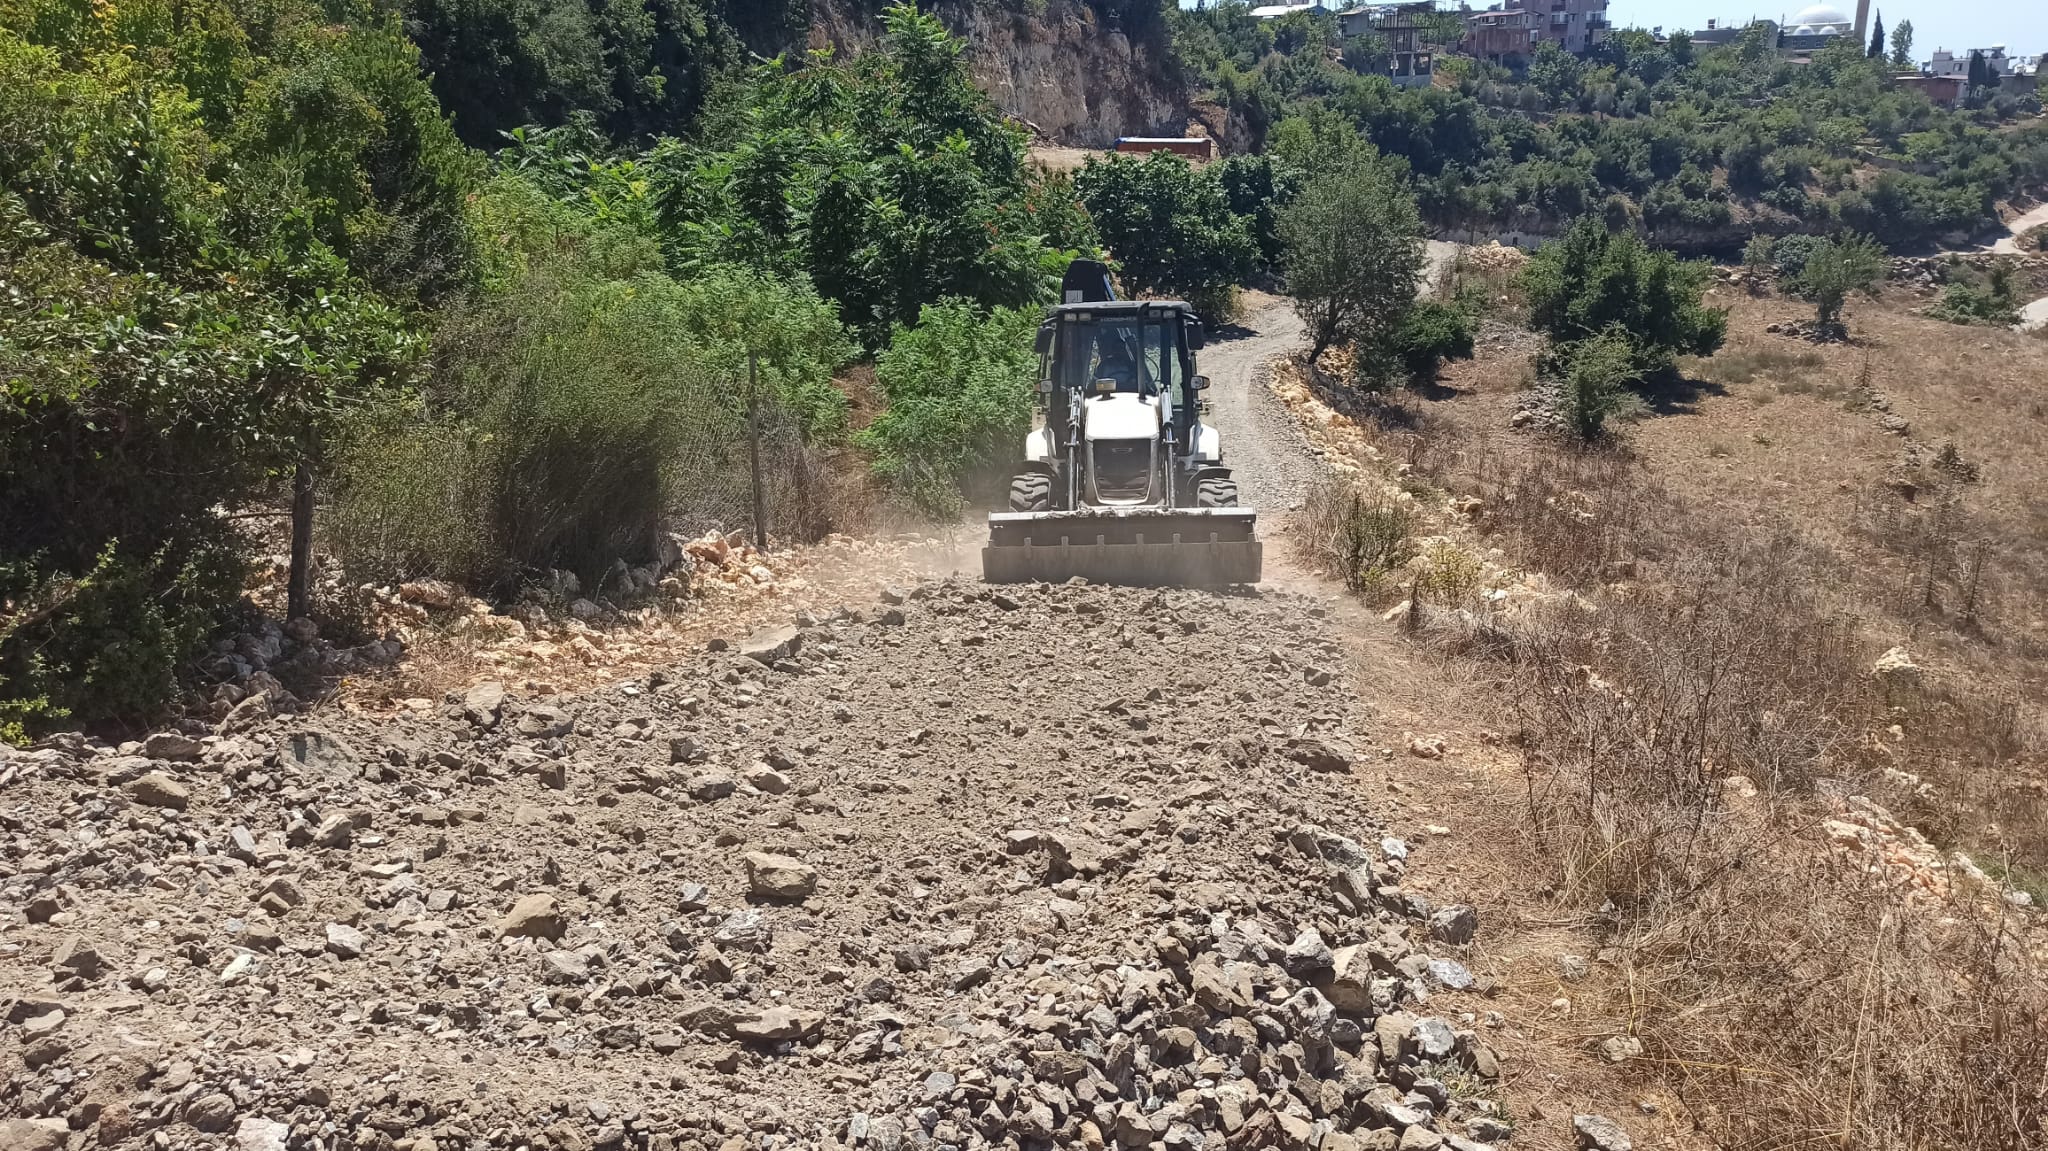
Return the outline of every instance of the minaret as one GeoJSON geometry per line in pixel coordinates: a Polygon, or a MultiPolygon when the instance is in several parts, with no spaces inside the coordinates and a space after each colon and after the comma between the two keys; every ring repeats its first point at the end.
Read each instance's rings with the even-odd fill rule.
{"type": "Polygon", "coordinates": [[[1870,36],[1869,19],[1871,0],[1858,0],[1855,24],[1855,32],[1861,43],[1867,44],[1870,36]]]}

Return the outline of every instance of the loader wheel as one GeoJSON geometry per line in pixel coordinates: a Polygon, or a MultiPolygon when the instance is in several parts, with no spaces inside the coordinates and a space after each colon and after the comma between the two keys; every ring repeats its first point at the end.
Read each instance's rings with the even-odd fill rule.
{"type": "Polygon", "coordinates": [[[1213,477],[1198,480],[1195,506],[1205,508],[1234,508],[1239,506],[1238,487],[1234,478],[1213,477]]]}
{"type": "Polygon", "coordinates": [[[1040,472],[1025,472],[1014,477],[1010,487],[1008,502],[1011,511],[1030,513],[1052,511],[1052,477],[1040,472]]]}

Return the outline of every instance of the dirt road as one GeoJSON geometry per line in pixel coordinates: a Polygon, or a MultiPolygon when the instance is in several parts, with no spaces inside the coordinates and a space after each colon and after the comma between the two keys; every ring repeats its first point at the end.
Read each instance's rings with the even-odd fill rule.
{"type": "MultiPolygon", "coordinates": [[[[930,580],[750,636],[714,640],[702,654],[577,695],[529,681],[483,684],[395,719],[322,712],[211,735],[115,745],[68,739],[27,754],[0,750],[2,1059],[18,1069],[0,1089],[6,1151],[235,1147],[242,1151],[713,1151],[936,1148],[1489,1148],[1507,1135],[1492,1083],[1500,1071],[1463,959],[1474,912],[1434,906],[1401,886],[1408,852],[1362,802],[1360,779],[1402,739],[1359,703],[1333,599],[1271,590],[1229,594],[930,580]]],[[[1277,512],[1297,504],[1316,467],[1296,426],[1263,384],[1265,361],[1299,343],[1301,327],[1284,301],[1265,299],[1202,355],[1212,411],[1251,503],[1277,512]]]]}
{"type": "Polygon", "coordinates": [[[1242,501],[1263,512],[1280,513],[1297,506],[1316,469],[1299,428],[1266,386],[1265,368],[1274,357],[1302,346],[1304,328],[1287,300],[1264,295],[1253,297],[1247,316],[1207,344],[1200,356],[1200,368],[1210,379],[1208,418],[1222,435],[1225,458],[1239,481],[1242,501]]]}
{"type": "Polygon", "coordinates": [[[1996,253],[2019,254],[2018,239],[2033,228],[2048,225],[2048,204],[2042,204],[2009,222],[2007,235],[1999,239],[1989,249],[1996,253]]]}

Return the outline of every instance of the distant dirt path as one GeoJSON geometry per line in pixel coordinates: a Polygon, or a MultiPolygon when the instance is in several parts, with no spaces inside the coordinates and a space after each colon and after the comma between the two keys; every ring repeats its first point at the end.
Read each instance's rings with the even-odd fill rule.
{"type": "MultiPolygon", "coordinates": [[[[1222,434],[1225,461],[1234,469],[1244,503],[1264,513],[1279,514],[1298,506],[1317,468],[1297,425],[1265,385],[1266,365],[1275,357],[1300,348],[1304,340],[1303,326],[1286,299],[1262,295],[1253,297],[1245,319],[1214,337],[1200,355],[1201,370],[1210,378],[1208,419],[1222,434]]],[[[1271,529],[1262,521],[1262,535],[1271,536],[1271,529]]]]}
{"type": "Polygon", "coordinates": [[[2019,254],[2018,239],[2033,228],[2048,224],[2048,204],[2043,204],[2009,222],[2009,232],[1992,245],[1990,250],[1995,253],[2008,254],[2019,254]]]}

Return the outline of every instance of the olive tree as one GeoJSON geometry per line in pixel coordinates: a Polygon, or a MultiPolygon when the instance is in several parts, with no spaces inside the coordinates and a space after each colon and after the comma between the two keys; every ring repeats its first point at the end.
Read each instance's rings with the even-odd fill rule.
{"type": "Polygon", "coordinates": [[[1312,358],[1341,340],[1357,341],[1368,354],[1381,348],[1402,323],[1413,301],[1424,262],[1422,227],[1417,205],[1396,165],[1366,148],[1354,156],[1317,174],[1279,218],[1279,230],[1285,253],[1287,289],[1309,331],[1312,358]]]}

